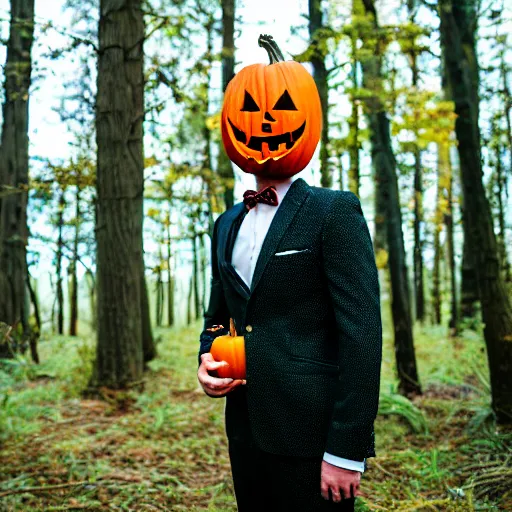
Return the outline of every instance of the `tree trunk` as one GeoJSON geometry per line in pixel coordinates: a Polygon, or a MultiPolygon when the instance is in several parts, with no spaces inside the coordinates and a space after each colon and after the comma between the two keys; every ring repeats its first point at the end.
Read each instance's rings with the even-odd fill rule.
{"type": "Polygon", "coordinates": [[[213,52],[213,33],[215,21],[213,15],[209,15],[208,21],[206,25],[207,39],[207,51],[205,59],[206,65],[206,79],[204,85],[205,89],[203,97],[204,99],[203,110],[204,114],[203,129],[204,146],[202,175],[204,183],[206,187],[206,200],[208,204],[208,231],[211,237],[213,235],[214,223],[213,212],[216,199],[214,196],[215,190],[213,184],[213,177],[211,151],[211,132],[207,122],[209,114],[210,100],[209,102],[210,92],[210,76],[214,57],[213,52]]]}
{"type": "MultiPolygon", "coordinates": [[[[423,208],[422,204],[423,194],[423,181],[421,157],[421,152],[419,144],[419,106],[416,100],[413,105],[414,113],[413,129],[414,137],[414,222],[414,247],[413,251],[414,271],[414,286],[416,313],[416,319],[421,322],[424,322],[425,312],[424,286],[423,273],[423,234],[421,228],[423,224],[423,208]]],[[[409,58],[412,76],[412,93],[416,95],[418,94],[419,71],[418,66],[418,56],[421,51],[418,47],[415,34],[411,34],[410,44],[407,54],[409,58]]],[[[416,0],[407,0],[407,6],[411,25],[415,25],[416,5],[416,0]]],[[[442,222],[438,217],[438,225],[442,222]]]]}
{"type": "MultiPolygon", "coordinates": [[[[422,204],[423,192],[423,177],[421,159],[421,152],[418,143],[419,136],[418,127],[418,107],[415,105],[415,119],[414,132],[415,138],[414,161],[414,251],[414,280],[416,315],[416,320],[423,322],[425,314],[424,288],[423,271],[423,242],[421,230],[423,223],[423,208],[422,204]]],[[[416,93],[418,90],[418,70],[416,53],[412,50],[411,55],[412,85],[416,93]]]]}
{"type": "Polygon", "coordinates": [[[463,241],[463,249],[461,273],[461,315],[462,319],[473,319],[476,314],[476,304],[478,300],[478,293],[474,257],[474,253],[470,239],[470,232],[471,228],[469,218],[467,214],[466,203],[464,196],[465,193],[463,189],[461,196],[461,204],[463,231],[464,238],[463,241]]]}
{"type": "Polygon", "coordinates": [[[197,236],[195,233],[192,239],[193,251],[193,285],[194,307],[194,319],[199,319],[201,316],[200,300],[199,293],[199,260],[197,246],[197,236]]]}
{"type": "MultiPolygon", "coordinates": [[[[223,92],[234,75],[235,54],[234,35],[235,9],[235,0],[222,0],[222,33],[223,37],[222,56],[222,86],[223,92]]],[[[222,181],[224,188],[224,198],[226,211],[234,205],[234,192],[235,178],[233,168],[231,162],[227,156],[222,143],[220,143],[217,167],[217,172],[222,181]]],[[[214,233],[210,230],[210,237],[214,233]]]]}
{"type": "Polygon", "coordinates": [[[189,286],[189,291],[187,305],[187,325],[190,325],[194,316],[193,313],[193,303],[192,298],[193,300],[194,278],[194,273],[192,273],[189,286]]]}
{"type": "MultiPolygon", "coordinates": [[[[50,318],[51,320],[51,324],[52,334],[55,334],[56,332],[55,328],[56,324],[55,320],[56,314],[56,305],[57,299],[55,294],[52,304],[51,310],[51,314],[50,318]]],[[[51,289],[55,288],[54,287],[54,281],[53,274],[50,273],[49,276],[51,289]]]]}
{"type": "Polygon", "coordinates": [[[64,334],[64,301],[63,286],[62,271],[63,249],[64,245],[63,238],[64,212],[66,206],[65,195],[65,190],[61,188],[60,192],[58,205],[57,224],[58,235],[56,257],[56,286],[57,308],[57,333],[60,335],[64,334]]]}
{"type": "Polygon", "coordinates": [[[163,260],[162,245],[160,241],[159,246],[159,262],[157,268],[157,276],[155,290],[156,299],[155,310],[155,317],[156,327],[162,327],[163,307],[163,303],[164,299],[163,294],[163,287],[162,276],[163,260]]]}
{"type": "Polygon", "coordinates": [[[439,156],[438,163],[438,174],[436,196],[436,205],[434,219],[434,260],[432,280],[432,295],[433,317],[433,323],[439,325],[442,323],[441,310],[441,304],[442,306],[440,283],[441,285],[441,274],[440,270],[442,257],[441,250],[440,237],[443,225],[443,181],[444,179],[441,156],[439,156]]]}
{"type": "Polygon", "coordinates": [[[34,309],[34,317],[38,335],[41,331],[41,321],[40,314],[39,305],[36,292],[33,287],[31,282],[31,278],[29,273],[27,270],[27,286],[29,293],[31,302],[34,309]]]}
{"type": "Polygon", "coordinates": [[[75,221],[75,235],[74,239],[72,260],[70,264],[70,304],[70,317],[69,332],[71,336],[77,336],[78,308],[78,281],[77,274],[78,250],[80,231],[80,222],[81,218],[80,205],[80,185],[77,177],[75,202],[76,200],[75,221]]]}
{"type": "Polygon", "coordinates": [[[328,75],[325,63],[325,57],[320,49],[322,45],[320,41],[320,33],[323,28],[323,15],[322,11],[321,0],[309,0],[309,29],[310,43],[313,47],[313,53],[310,61],[313,67],[313,76],[319,93],[322,110],[322,131],[321,135],[320,160],[321,187],[332,188],[332,177],[329,166],[329,155],[328,151],[329,139],[328,102],[328,75]]]}
{"type": "Polygon", "coordinates": [[[142,336],[143,354],[144,362],[146,363],[156,358],[157,354],[152,332],[150,310],[149,300],[146,280],[145,275],[145,266],[142,252],[141,263],[141,304],[142,326],[142,336]]]}
{"type": "Polygon", "coordinates": [[[510,265],[506,248],[506,225],[505,218],[506,214],[503,202],[503,196],[506,185],[505,179],[502,166],[501,155],[501,146],[498,142],[495,148],[496,170],[496,182],[497,188],[496,192],[498,207],[498,218],[499,228],[498,243],[501,267],[503,271],[503,278],[505,282],[510,281],[510,265]]]}
{"type": "Polygon", "coordinates": [[[161,270],[159,268],[157,276],[157,281],[155,287],[156,298],[155,311],[155,321],[157,327],[162,327],[163,299],[163,287],[161,270]]]}
{"type": "MultiPolygon", "coordinates": [[[[413,396],[421,392],[417,370],[413,339],[409,289],[398,186],[396,171],[396,163],[391,144],[389,121],[380,98],[382,77],[381,64],[382,53],[380,37],[376,37],[376,46],[372,47],[367,40],[363,41],[363,47],[370,56],[362,62],[363,74],[363,86],[374,93],[366,101],[372,151],[372,163],[375,171],[376,187],[376,195],[379,199],[380,208],[386,208],[384,214],[387,244],[389,255],[389,266],[391,283],[392,309],[395,337],[395,351],[400,393],[407,396],[413,396]]],[[[362,0],[366,14],[371,18],[377,33],[379,29],[374,0],[362,0]]]]}
{"type": "MultiPolygon", "coordinates": [[[[0,153],[0,192],[4,186],[17,189],[15,193],[0,198],[0,321],[14,327],[12,334],[26,338],[29,333],[18,331],[22,321],[27,274],[26,247],[28,242],[27,213],[29,161],[29,143],[28,134],[29,112],[29,91],[32,67],[31,54],[34,35],[34,0],[11,0],[10,30],[4,74],[5,78],[2,126],[0,153]]],[[[8,357],[12,355],[7,345],[0,339],[0,357],[8,357]]]]}
{"type": "Polygon", "coordinates": [[[480,153],[480,136],[478,124],[478,63],[474,39],[476,28],[476,5],[472,2],[463,5],[447,0],[440,0],[439,4],[441,41],[447,71],[449,95],[454,102],[457,116],[455,128],[457,136],[461,175],[461,181],[464,192],[465,208],[469,224],[470,243],[475,249],[475,270],[484,324],[484,332],[489,363],[492,397],[492,406],[499,423],[512,423],[512,380],[510,376],[512,369],[512,304],[501,275],[498,248],[490,208],[482,181],[482,171],[480,153]]]}
{"type": "Polygon", "coordinates": [[[143,143],[144,95],[143,56],[144,26],[142,0],[100,0],[99,42],[96,114],[96,138],[98,150],[97,169],[97,304],[98,332],[96,360],[91,385],[122,389],[140,381],[143,372],[144,354],[143,346],[145,280],[143,273],[143,174],[144,166],[143,143]]]}
{"type": "Polygon", "coordinates": [[[505,46],[503,47],[501,58],[502,86],[504,97],[504,114],[506,122],[507,129],[506,133],[508,145],[509,153],[509,174],[512,179],[512,123],[511,119],[512,107],[512,97],[508,86],[507,75],[507,68],[505,58],[505,46]]]}
{"type": "Polygon", "coordinates": [[[38,302],[36,293],[31,283],[31,277],[27,268],[27,287],[29,294],[31,302],[34,308],[34,314],[36,326],[36,329],[32,329],[30,335],[30,346],[31,356],[34,363],[39,364],[40,360],[38,353],[37,347],[37,343],[39,339],[41,331],[41,322],[38,302]]]}
{"type": "Polygon", "coordinates": [[[206,298],[207,286],[207,275],[206,277],[208,263],[206,253],[205,235],[199,235],[200,248],[200,252],[199,259],[200,257],[201,275],[201,281],[200,285],[201,293],[201,307],[200,316],[203,316],[207,306],[206,307],[207,296],[206,298]]]}
{"type": "Polygon", "coordinates": [[[167,281],[168,309],[167,311],[168,325],[170,327],[174,326],[175,321],[174,312],[174,290],[172,272],[172,261],[171,240],[170,217],[167,224],[167,281]]]}
{"type": "Polygon", "coordinates": [[[458,308],[456,278],[455,254],[454,243],[453,208],[453,200],[452,196],[453,186],[453,175],[452,171],[449,146],[448,142],[442,142],[438,145],[439,159],[439,169],[443,177],[443,181],[446,186],[446,209],[444,215],[444,222],[446,226],[446,243],[448,264],[450,275],[450,301],[451,301],[449,326],[450,330],[450,335],[455,336],[458,332],[458,308]]]}
{"type": "Polygon", "coordinates": [[[424,290],[423,269],[423,242],[421,228],[423,224],[423,210],[422,201],[423,195],[421,157],[421,153],[418,147],[416,147],[414,153],[415,166],[414,183],[414,285],[415,293],[416,319],[421,322],[424,322],[425,310],[424,290]]]}
{"type": "Polygon", "coordinates": [[[88,283],[89,291],[89,297],[91,317],[91,330],[96,333],[98,325],[97,320],[97,316],[96,285],[94,276],[89,269],[86,272],[85,277],[88,283]]]}
{"type": "Polygon", "coordinates": [[[356,57],[357,47],[357,37],[354,35],[351,40],[352,64],[352,86],[354,90],[351,96],[351,106],[352,110],[349,122],[349,158],[350,162],[348,176],[348,189],[359,197],[360,181],[359,128],[359,101],[356,96],[355,90],[359,87],[357,69],[359,64],[356,57]]]}

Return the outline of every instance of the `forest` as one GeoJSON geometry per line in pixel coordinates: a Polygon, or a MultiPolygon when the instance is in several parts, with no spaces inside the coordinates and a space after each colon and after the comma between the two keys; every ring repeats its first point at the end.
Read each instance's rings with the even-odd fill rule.
{"type": "Polygon", "coordinates": [[[322,107],[322,132],[315,156],[300,176],[313,186],[353,192],[360,200],[370,230],[379,276],[383,331],[383,355],[375,457],[368,460],[355,510],[440,511],[512,510],[512,4],[506,0],[132,0],[0,0],[1,57],[0,230],[0,511],[114,510],[153,511],[236,510],[224,426],[224,401],[207,398],[197,381],[197,352],[211,285],[211,242],[217,217],[234,206],[255,181],[229,160],[220,137],[223,94],[232,78],[246,65],[269,62],[258,42],[259,34],[272,34],[287,60],[299,61],[315,79],[322,107]]]}

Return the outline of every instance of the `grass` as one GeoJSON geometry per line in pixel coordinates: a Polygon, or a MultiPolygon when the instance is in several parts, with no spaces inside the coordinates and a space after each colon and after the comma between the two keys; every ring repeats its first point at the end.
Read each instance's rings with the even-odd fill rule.
{"type": "MultiPolygon", "coordinates": [[[[94,352],[93,339],[54,337],[40,342],[41,365],[35,366],[23,358],[5,363],[0,371],[0,441],[2,450],[0,470],[0,511],[110,510],[115,511],[236,511],[224,427],[224,400],[211,399],[202,394],[196,379],[197,338],[202,324],[198,323],[185,330],[159,330],[158,359],[152,362],[145,378],[144,392],[139,394],[133,391],[106,395],[104,400],[83,399],[80,394],[86,385],[94,352]]],[[[380,408],[376,424],[377,457],[370,459],[362,480],[363,499],[358,500],[358,511],[453,511],[512,510],[512,434],[496,430],[490,408],[485,348],[480,333],[467,332],[457,339],[449,339],[443,329],[416,327],[415,344],[424,394],[412,402],[396,395],[392,341],[389,333],[385,334],[380,408]]]]}

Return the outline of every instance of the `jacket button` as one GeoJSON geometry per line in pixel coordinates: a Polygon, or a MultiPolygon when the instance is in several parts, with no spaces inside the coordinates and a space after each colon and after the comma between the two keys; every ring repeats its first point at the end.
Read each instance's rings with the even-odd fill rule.
{"type": "Polygon", "coordinates": [[[250,333],[250,331],[251,333],[253,329],[251,325],[247,325],[246,327],[246,331],[250,333]]]}

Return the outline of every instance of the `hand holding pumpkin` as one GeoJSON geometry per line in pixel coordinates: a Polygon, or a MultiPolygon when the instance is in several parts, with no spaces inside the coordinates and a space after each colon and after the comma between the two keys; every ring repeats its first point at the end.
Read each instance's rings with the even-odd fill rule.
{"type": "Polygon", "coordinates": [[[230,335],[220,336],[215,339],[211,347],[210,352],[216,361],[222,361],[228,363],[216,369],[219,377],[238,379],[246,379],[246,373],[245,341],[244,336],[237,336],[233,319],[230,317],[230,335]]]}
{"type": "Polygon", "coordinates": [[[207,372],[217,370],[228,363],[224,361],[215,361],[210,353],[205,353],[201,355],[201,364],[198,370],[198,379],[204,391],[208,396],[215,397],[222,397],[239,385],[243,385],[247,382],[242,379],[222,378],[214,377],[207,372]]]}

